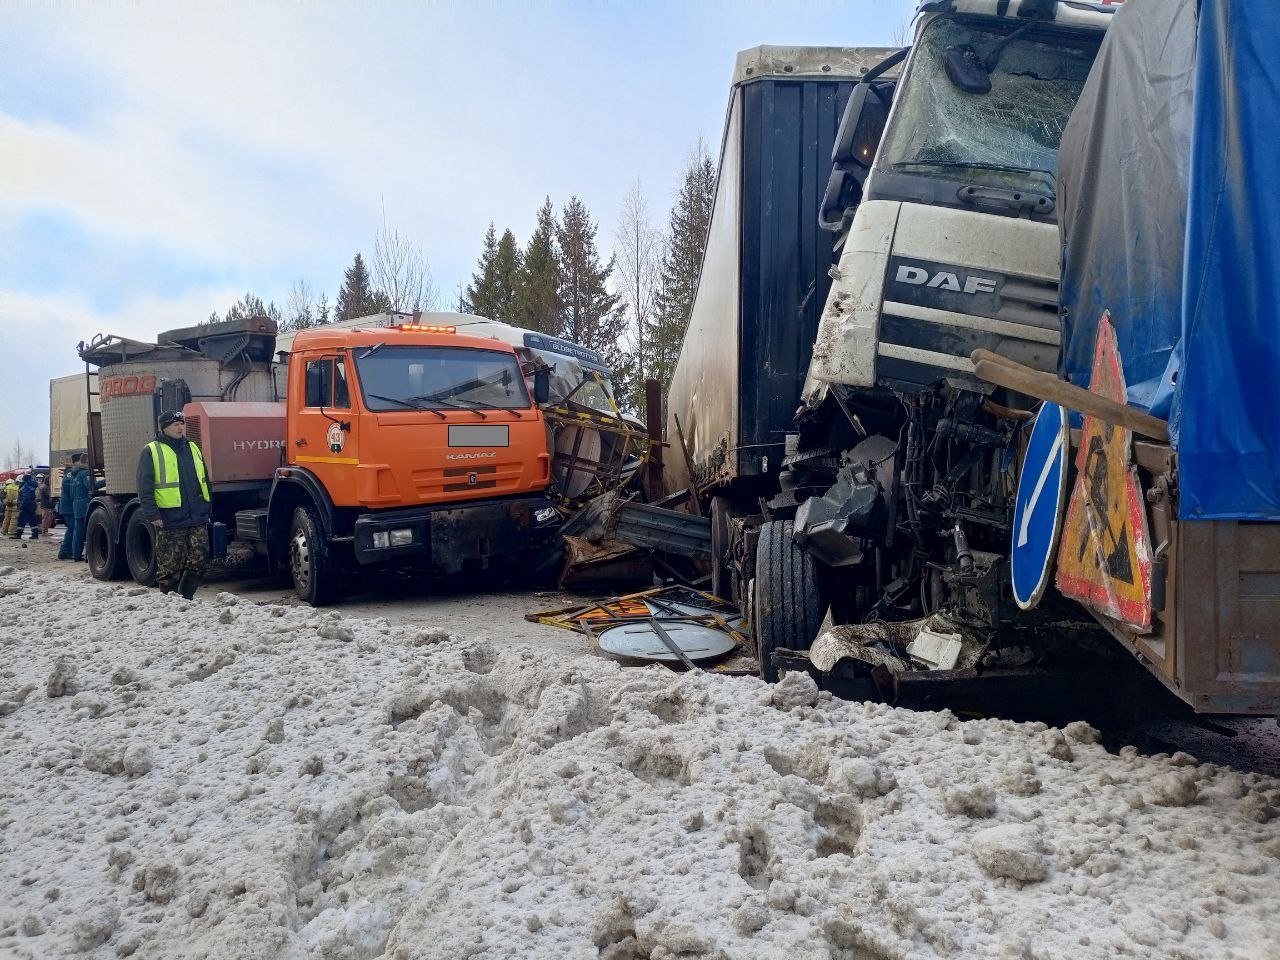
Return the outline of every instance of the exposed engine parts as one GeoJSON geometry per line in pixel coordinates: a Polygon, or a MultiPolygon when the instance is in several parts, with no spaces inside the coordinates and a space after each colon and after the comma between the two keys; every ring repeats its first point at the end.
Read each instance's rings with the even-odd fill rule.
{"type": "Polygon", "coordinates": [[[951,380],[932,393],[881,391],[844,396],[811,416],[829,420],[813,432],[821,436],[833,420],[864,423],[870,435],[832,457],[830,450],[797,451],[789,456],[781,479],[782,493],[766,505],[778,518],[794,503],[794,536],[797,543],[830,570],[831,595],[860,596],[860,602],[835,604],[836,623],[901,622],[944,612],[980,629],[993,630],[1008,602],[1007,547],[1015,486],[1011,472],[1019,410],[989,403],[981,389],[951,380]]]}

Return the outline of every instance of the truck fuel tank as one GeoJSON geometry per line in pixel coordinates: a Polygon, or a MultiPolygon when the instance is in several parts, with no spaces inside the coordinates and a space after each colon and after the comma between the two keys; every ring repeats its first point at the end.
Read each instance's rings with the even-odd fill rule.
{"type": "Polygon", "coordinates": [[[188,439],[199,444],[205,463],[209,482],[213,484],[270,481],[276,468],[282,465],[285,442],[286,404],[282,402],[251,402],[196,401],[186,404],[184,408],[188,439]]]}

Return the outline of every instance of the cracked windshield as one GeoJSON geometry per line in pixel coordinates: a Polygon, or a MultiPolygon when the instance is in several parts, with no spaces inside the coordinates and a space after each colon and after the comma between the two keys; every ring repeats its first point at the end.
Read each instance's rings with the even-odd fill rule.
{"type": "Polygon", "coordinates": [[[456,407],[480,409],[523,409],[530,405],[524,381],[514,356],[495,351],[434,347],[375,347],[356,351],[356,364],[366,405],[372,411],[387,411],[401,409],[436,409],[456,407]]]}
{"type": "Polygon", "coordinates": [[[1058,36],[1051,45],[1031,38],[1034,34],[1016,37],[952,19],[938,19],[924,32],[922,56],[914,61],[912,81],[902,89],[906,99],[895,112],[892,125],[886,136],[882,158],[899,173],[928,175],[996,187],[1035,190],[1052,195],[1056,189],[1057,154],[1063,130],[1082,89],[1097,50],[1094,42],[1071,43],[1058,36]],[[970,46],[990,71],[990,92],[983,94],[965,92],[949,80],[944,66],[947,48],[970,46]]]}

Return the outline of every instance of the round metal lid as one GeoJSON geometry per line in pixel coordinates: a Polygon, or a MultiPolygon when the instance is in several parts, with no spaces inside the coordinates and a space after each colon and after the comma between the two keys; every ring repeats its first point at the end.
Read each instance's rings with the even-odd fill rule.
{"type": "MultiPolygon", "coordinates": [[[[671,651],[657,634],[651,622],[640,621],[633,623],[622,623],[599,631],[597,638],[601,650],[611,655],[630,659],[660,662],[678,662],[679,658],[671,651]]],[[[693,661],[712,659],[724,655],[735,648],[736,642],[721,630],[700,624],[677,622],[664,622],[662,626],[673,642],[693,661]]]]}

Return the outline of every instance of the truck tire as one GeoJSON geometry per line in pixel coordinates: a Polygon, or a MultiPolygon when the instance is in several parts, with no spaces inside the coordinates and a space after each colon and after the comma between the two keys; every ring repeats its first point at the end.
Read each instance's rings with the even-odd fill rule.
{"type": "Polygon", "coordinates": [[[779,671],[772,659],[776,649],[807,650],[815,639],[825,616],[826,608],[820,596],[818,562],[794,541],[792,520],[767,522],[761,526],[756,555],[751,624],[756,643],[760,676],[769,683],[779,680],[779,671]]]}
{"type": "Polygon", "coordinates": [[[734,570],[730,551],[732,547],[730,540],[731,535],[730,512],[728,498],[723,496],[713,496],[710,503],[711,573],[711,593],[722,599],[733,602],[734,570]]]}
{"type": "Polygon", "coordinates": [[[91,575],[96,579],[106,581],[124,580],[129,574],[124,552],[106,510],[99,509],[90,514],[86,522],[85,541],[85,555],[91,575]]]}
{"type": "MultiPolygon", "coordinates": [[[[155,586],[156,580],[155,529],[146,519],[141,510],[135,509],[129,516],[125,526],[125,532],[123,540],[125,556],[129,573],[136,582],[144,586],[155,586]]],[[[86,540],[89,530],[86,525],[86,540]]]]}
{"type": "Polygon", "coordinates": [[[293,512],[289,537],[289,556],[290,570],[296,595],[311,606],[318,607],[331,604],[337,596],[338,567],[319,521],[313,511],[300,505],[293,512]]]}

